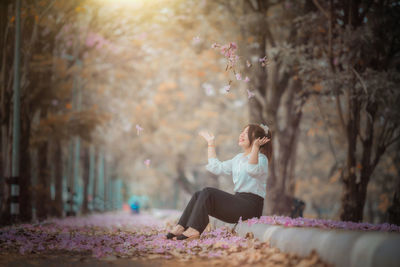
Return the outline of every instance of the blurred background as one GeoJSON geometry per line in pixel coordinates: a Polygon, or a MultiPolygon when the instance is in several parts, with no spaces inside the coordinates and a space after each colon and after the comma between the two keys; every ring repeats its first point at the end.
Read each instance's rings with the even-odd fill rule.
{"type": "Polygon", "coordinates": [[[206,171],[207,157],[206,141],[197,134],[200,129],[207,129],[216,135],[217,157],[226,161],[242,151],[236,141],[247,123],[265,123],[272,129],[274,151],[269,171],[264,215],[283,215],[377,223],[388,222],[400,224],[399,86],[400,76],[400,1],[334,0],[268,0],[213,0],[34,0],[2,0],[0,5],[0,76],[1,104],[0,183],[1,224],[8,224],[16,218],[20,221],[43,220],[50,217],[74,216],[116,209],[136,207],[183,210],[193,193],[209,185],[233,193],[232,177],[216,176],[206,171]]]}

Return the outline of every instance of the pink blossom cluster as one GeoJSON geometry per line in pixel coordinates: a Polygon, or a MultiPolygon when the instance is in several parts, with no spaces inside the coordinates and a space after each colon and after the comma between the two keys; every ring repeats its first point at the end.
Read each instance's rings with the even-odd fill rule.
{"type": "MultiPolygon", "coordinates": [[[[221,53],[228,61],[228,63],[226,67],[226,70],[230,70],[232,69],[235,76],[236,80],[241,81],[243,81],[247,83],[250,82],[250,78],[247,76],[243,79],[241,73],[236,73],[235,68],[235,67],[239,61],[239,56],[237,55],[236,54],[238,46],[235,42],[230,42],[230,43],[223,45],[217,43],[213,43],[211,47],[212,48],[214,49],[219,48],[221,53]]],[[[225,92],[229,92],[231,88],[231,83],[232,81],[230,80],[228,85],[224,87],[225,92]]],[[[248,98],[254,97],[254,93],[247,89],[248,93],[248,98]]],[[[246,63],[248,68],[251,67],[251,63],[247,60],[246,63]]]]}
{"type": "Polygon", "coordinates": [[[234,42],[230,42],[230,43],[223,45],[217,43],[213,43],[211,47],[211,48],[216,49],[214,48],[219,48],[220,52],[228,61],[227,69],[235,68],[234,67],[239,60],[239,56],[237,54],[236,56],[237,44],[234,42]]]}
{"type": "Polygon", "coordinates": [[[211,249],[216,242],[222,243],[221,247],[232,244],[236,246],[247,247],[247,240],[234,235],[225,228],[219,228],[213,231],[203,232],[200,239],[189,241],[183,241],[169,240],[165,238],[166,233],[165,222],[150,215],[134,215],[124,212],[118,212],[77,218],[53,219],[35,224],[23,224],[5,227],[0,230],[0,250],[5,251],[9,250],[18,251],[22,254],[33,253],[39,253],[52,251],[88,252],[93,256],[98,258],[109,256],[127,257],[142,256],[148,254],[157,254],[166,258],[170,258],[178,253],[193,254],[200,249],[207,252],[209,257],[218,257],[218,252],[211,249]]]}
{"type": "MultiPolygon", "coordinates": [[[[259,218],[255,217],[251,219],[246,220],[247,224],[250,226],[254,224],[258,224],[281,225],[287,227],[316,227],[324,229],[338,229],[349,230],[372,231],[399,232],[400,232],[400,226],[393,224],[385,223],[381,224],[363,223],[359,223],[347,221],[339,221],[319,219],[307,218],[300,217],[296,218],[287,217],[283,216],[262,216],[259,218]]],[[[238,223],[242,223],[241,218],[238,223]]]]}
{"type": "Polygon", "coordinates": [[[93,32],[89,32],[86,38],[86,39],[85,43],[87,47],[94,47],[94,45],[96,49],[100,49],[101,48],[105,45],[109,45],[112,43],[106,39],[101,35],[97,33],[93,32]]]}

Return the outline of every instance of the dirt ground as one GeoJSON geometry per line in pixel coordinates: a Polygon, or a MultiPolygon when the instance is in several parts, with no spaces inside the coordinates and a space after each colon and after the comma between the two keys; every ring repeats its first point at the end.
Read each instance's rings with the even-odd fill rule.
{"type": "Polygon", "coordinates": [[[160,258],[156,255],[139,258],[127,258],[109,257],[97,259],[88,255],[68,252],[62,253],[55,253],[20,255],[19,253],[9,253],[0,252],[0,266],[5,267],[31,267],[35,266],[62,267],[72,266],[93,267],[110,267],[108,266],[129,267],[135,266],[142,267],[158,266],[173,267],[182,267],[186,266],[197,267],[224,266],[271,266],[275,267],[282,266],[295,266],[306,267],[310,266],[329,267],[330,265],[324,263],[319,259],[317,254],[313,253],[304,259],[293,255],[281,253],[276,253],[272,256],[268,257],[257,256],[251,261],[249,261],[249,255],[243,254],[242,257],[236,255],[232,257],[224,257],[213,259],[208,259],[199,257],[188,259],[177,258],[165,259],[160,258]]]}

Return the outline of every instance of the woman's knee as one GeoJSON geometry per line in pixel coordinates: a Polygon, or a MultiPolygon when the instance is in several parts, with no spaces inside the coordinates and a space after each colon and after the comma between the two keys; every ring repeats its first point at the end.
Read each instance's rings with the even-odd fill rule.
{"type": "Polygon", "coordinates": [[[200,195],[202,191],[200,190],[198,191],[196,191],[192,196],[192,198],[197,199],[200,195]]]}
{"type": "Polygon", "coordinates": [[[206,195],[211,195],[215,190],[215,188],[211,187],[205,187],[201,192],[201,194],[206,195]]]}

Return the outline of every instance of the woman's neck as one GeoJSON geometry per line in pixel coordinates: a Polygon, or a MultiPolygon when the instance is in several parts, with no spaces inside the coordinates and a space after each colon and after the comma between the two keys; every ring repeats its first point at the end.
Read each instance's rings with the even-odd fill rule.
{"type": "Polygon", "coordinates": [[[246,156],[250,154],[251,152],[251,147],[248,147],[250,148],[246,148],[244,151],[244,154],[242,155],[246,156]]]}

